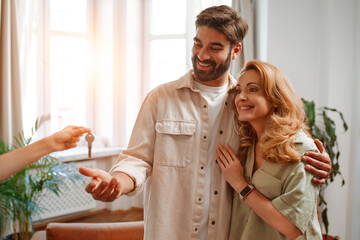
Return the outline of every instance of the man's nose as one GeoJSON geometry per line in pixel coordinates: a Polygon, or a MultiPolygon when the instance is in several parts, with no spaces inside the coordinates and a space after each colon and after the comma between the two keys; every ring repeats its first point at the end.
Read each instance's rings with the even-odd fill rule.
{"type": "Polygon", "coordinates": [[[207,50],[205,49],[201,49],[197,55],[198,59],[201,61],[202,61],[210,59],[210,56],[207,50]]]}

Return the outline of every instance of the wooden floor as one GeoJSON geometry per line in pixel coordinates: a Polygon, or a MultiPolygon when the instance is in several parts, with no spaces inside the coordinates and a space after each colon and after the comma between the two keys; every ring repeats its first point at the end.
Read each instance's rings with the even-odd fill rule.
{"type": "Polygon", "coordinates": [[[105,209],[92,212],[84,213],[80,215],[71,216],[49,221],[47,222],[38,223],[34,225],[34,231],[44,230],[49,222],[64,222],[69,223],[73,222],[82,223],[91,223],[114,222],[120,222],[135,221],[139,221],[143,220],[143,208],[135,208],[133,207],[128,210],[124,210],[110,211],[105,209]]]}

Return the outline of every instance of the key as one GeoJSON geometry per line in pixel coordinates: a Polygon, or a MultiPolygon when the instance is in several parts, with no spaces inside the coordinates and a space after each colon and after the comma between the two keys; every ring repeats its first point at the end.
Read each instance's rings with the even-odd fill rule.
{"type": "Polygon", "coordinates": [[[91,158],[92,143],[95,139],[94,135],[93,135],[90,133],[88,133],[85,137],[86,142],[87,140],[88,146],[88,157],[91,158]]]}

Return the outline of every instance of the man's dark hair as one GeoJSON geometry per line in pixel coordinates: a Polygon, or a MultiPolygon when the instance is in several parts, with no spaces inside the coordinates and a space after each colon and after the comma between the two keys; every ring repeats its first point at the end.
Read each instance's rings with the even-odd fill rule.
{"type": "Polygon", "coordinates": [[[229,41],[232,46],[242,41],[248,31],[248,25],[246,20],[240,16],[240,14],[230,7],[225,5],[217,6],[210,7],[202,11],[197,17],[195,24],[197,30],[201,26],[206,26],[214,29],[224,34],[229,41]]]}

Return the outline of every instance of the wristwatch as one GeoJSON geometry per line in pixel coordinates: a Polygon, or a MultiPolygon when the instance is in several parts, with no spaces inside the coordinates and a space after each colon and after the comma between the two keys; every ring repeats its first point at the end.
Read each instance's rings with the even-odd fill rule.
{"type": "Polygon", "coordinates": [[[244,200],[247,196],[254,188],[252,185],[247,185],[241,192],[240,190],[239,197],[242,202],[243,200],[244,202],[244,200]]]}

